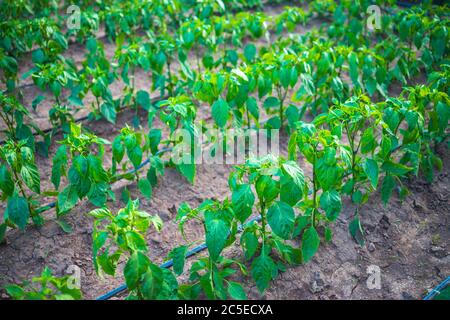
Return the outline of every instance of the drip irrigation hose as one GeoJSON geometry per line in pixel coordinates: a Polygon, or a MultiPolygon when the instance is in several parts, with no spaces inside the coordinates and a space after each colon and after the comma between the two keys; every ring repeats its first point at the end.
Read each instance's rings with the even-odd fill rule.
{"type": "MultiPolygon", "coordinates": [[[[96,300],[108,300],[113,297],[127,290],[126,284],[123,284],[118,287],[96,298],[96,300]]],[[[186,253],[186,259],[191,257],[207,249],[206,243],[203,243],[190,250],[186,253]]],[[[244,224],[239,225],[237,232],[239,233],[243,231],[244,228],[254,222],[259,222],[261,219],[261,216],[250,219],[250,220],[244,224]]],[[[159,268],[169,268],[173,266],[173,258],[161,264],[159,268]]]]}
{"type": "Polygon", "coordinates": [[[450,276],[449,276],[437,286],[428,293],[423,299],[424,300],[431,300],[437,295],[441,292],[441,290],[445,288],[446,286],[450,284],[450,276]]]}

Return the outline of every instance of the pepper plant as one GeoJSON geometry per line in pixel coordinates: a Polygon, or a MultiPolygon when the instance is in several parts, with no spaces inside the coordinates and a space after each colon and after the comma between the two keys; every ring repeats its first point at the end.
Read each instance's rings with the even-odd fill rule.
{"type": "Polygon", "coordinates": [[[15,284],[7,285],[5,288],[8,295],[15,300],[80,300],[82,296],[81,290],[74,285],[73,280],[70,276],[57,277],[53,275],[51,270],[47,267],[45,267],[40,276],[33,278],[31,282],[25,282],[20,285],[15,284]]]}
{"type": "Polygon", "coordinates": [[[77,105],[83,105],[81,100],[90,91],[95,98],[95,102],[92,103],[91,109],[90,118],[97,119],[102,116],[111,123],[115,124],[118,106],[118,101],[113,99],[112,94],[109,87],[117,77],[105,55],[103,44],[99,41],[89,37],[86,44],[88,51],[86,55],[80,75],[79,85],[73,88],[71,97],[68,100],[77,101],[77,105]]]}
{"type": "Polygon", "coordinates": [[[350,231],[352,235],[361,245],[364,241],[362,234],[362,228],[360,216],[360,207],[369,199],[369,194],[377,190],[379,178],[379,162],[376,158],[373,153],[377,145],[376,136],[380,129],[385,125],[382,119],[382,113],[376,105],[372,103],[366,95],[351,98],[344,103],[331,107],[327,116],[323,118],[325,124],[329,124],[332,132],[342,141],[343,135],[347,138],[348,143],[342,143],[345,165],[347,179],[340,192],[349,196],[356,207],[353,220],[350,224],[350,231]]]}
{"type": "Polygon", "coordinates": [[[299,249],[292,246],[285,240],[293,239],[296,226],[296,215],[293,207],[300,201],[305,198],[307,187],[303,172],[295,162],[269,155],[262,158],[251,158],[243,165],[237,166],[235,171],[230,174],[229,183],[232,193],[232,203],[235,219],[244,224],[250,217],[254,210],[261,220],[261,226],[253,222],[245,226],[240,241],[246,259],[253,259],[251,267],[251,274],[261,293],[267,289],[270,281],[276,278],[279,270],[284,270],[284,264],[275,262],[271,255],[273,251],[279,254],[283,261],[289,264],[301,263],[307,256],[307,250],[310,250],[309,243],[304,244],[303,252],[299,249]]]}
{"type": "Polygon", "coordinates": [[[61,145],[58,149],[53,159],[52,174],[51,180],[57,192],[60,187],[61,177],[66,175],[68,183],[62,191],[58,192],[57,205],[57,212],[59,216],[68,212],[76,205],[78,201],[86,197],[96,206],[104,206],[108,198],[115,199],[115,196],[110,187],[110,173],[103,167],[104,145],[109,144],[107,140],[98,137],[90,133],[84,132],[81,125],[71,124],[71,130],[60,143],[61,145]],[[69,158],[71,164],[69,169],[69,158]]]}
{"type": "Polygon", "coordinates": [[[112,145],[113,159],[112,173],[114,176],[112,182],[122,178],[132,180],[136,180],[141,193],[149,199],[152,194],[152,187],[156,186],[157,178],[157,174],[164,174],[164,165],[159,155],[158,147],[161,139],[161,131],[158,129],[151,129],[147,135],[140,131],[138,131],[126,126],[114,140],[112,145]],[[145,178],[141,178],[139,174],[139,170],[142,166],[144,156],[146,156],[150,163],[150,167],[145,178]],[[125,154],[133,166],[134,170],[127,171],[128,164],[127,161],[123,161],[125,154]],[[117,174],[117,165],[121,163],[123,174],[117,174]]]}
{"type": "Polygon", "coordinates": [[[115,214],[106,208],[96,209],[88,214],[95,218],[93,229],[93,257],[95,269],[98,275],[105,274],[113,276],[117,273],[118,263],[125,259],[126,262],[123,273],[129,292],[127,299],[133,300],[138,299],[175,299],[177,295],[178,283],[176,278],[170,270],[160,267],[152,262],[147,255],[148,248],[144,237],[151,226],[158,232],[162,229],[162,220],[156,215],[151,215],[139,209],[139,200],[128,201],[125,208],[121,209],[115,214]]]}
{"type": "Polygon", "coordinates": [[[329,224],[336,220],[342,208],[342,202],[340,194],[340,189],[342,185],[342,181],[346,166],[350,161],[350,153],[348,149],[340,143],[339,138],[329,130],[318,127],[320,123],[320,117],[315,119],[313,123],[298,122],[296,130],[291,136],[289,143],[289,156],[291,160],[297,159],[297,151],[303,156],[305,161],[312,166],[312,177],[310,177],[311,187],[311,197],[307,197],[296,205],[304,214],[297,216],[296,223],[295,235],[302,235],[302,257],[304,262],[311,260],[318,248],[320,243],[320,239],[318,229],[322,231],[326,241],[330,241],[332,237],[332,233],[329,224]]]}
{"type": "Polygon", "coordinates": [[[0,241],[3,241],[7,227],[18,228],[23,230],[26,226],[30,217],[36,225],[43,225],[43,219],[35,209],[38,203],[36,196],[41,192],[39,171],[36,164],[34,154],[32,149],[26,145],[26,141],[24,140],[17,142],[8,139],[5,144],[0,147],[0,189],[2,193],[1,197],[2,201],[6,201],[7,205],[3,218],[4,222],[0,226],[0,241]]]}
{"type": "MultiPolygon", "coordinates": [[[[205,239],[207,246],[209,255],[204,258],[200,258],[192,264],[190,271],[189,284],[180,287],[180,293],[184,298],[193,299],[197,299],[201,292],[209,299],[226,299],[229,297],[236,299],[245,299],[246,295],[244,290],[240,284],[229,279],[233,275],[237,272],[236,267],[245,275],[247,271],[245,266],[241,263],[233,259],[226,258],[221,254],[225,249],[233,244],[236,238],[237,226],[237,222],[234,218],[232,204],[227,200],[223,201],[205,200],[198,208],[192,209],[188,204],[184,203],[179,208],[176,220],[179,224],[180,231],[184,234],[184,225],[189,221],[193,220],[202,224],[205,234],[205,239]]],[[[173,250],[170,255],[174,260],[183,262],[177,265],[176,272],[179,274],[183,273],[184,261],[187,245],[173,250]]]]}

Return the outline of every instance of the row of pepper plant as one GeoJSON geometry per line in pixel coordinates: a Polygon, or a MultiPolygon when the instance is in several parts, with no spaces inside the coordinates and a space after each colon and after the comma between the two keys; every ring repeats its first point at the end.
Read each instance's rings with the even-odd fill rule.
{"type": "MultiPolygon", "coordinates": [[[[92,37],[92,20],[79,35],[86,44],[87,52],[81,68],[62,55],[68,47],[70,34],[64,36],[60,28],[59,6],[50,10],[56,19],[41,18],[24,23],[20,20],[39,9],[32,6],[12,12],[7,1],[3,13],[18,19],[8,21],[0,51],[0,64],[6,90],[1,96],[1,114],[6,126],[6,142],[1,146],[0,188],[7,207],[0,229],[0,238],[4,238],[8,227],[24,229],[30,218],[39,226],[45,221],[41,213],[52,206],[39,207],[39,195],[55,196],[57,216],[61,217],[86,198],[98,208],[90,213],[95,218],[93,240],[94,265],[97,272],[115,275],[120,262],[125,261],[124,275],[131,299],[173,299],[177,298],[242,299],[248,297],[240,281],[249,274],[262,294],[286,266],[309,262],[323,242],[332,240],[332,225],[342,209],[343,197],[348,196],[353,204],[354,216],[349,226],[350,234],[362,245],[364,241],[364,205],[375,191],[380,190],[382,201],[387,203],[397,189],[401,200],[409,193],[404,178],[422,171],[431,182],[435,168],[441,168],[443,164],[434,147],[448,140],[449,105],[448,72],[448,21],[445,7],[421,7],[396,11],[383,16],[382,29],[370,33],[362,22],[369,2],[334,1],[316,0],[306,10],[290,7],[274,18],[261,13],[232,12],[260,2],[232,2],[228,8],[220,1],[204,1],[191,7],[177,1],[98,3],[107,13],[100,11],[99,20],[105,23],[107,36],[117,42],[112,66],[105,55],[103,42],[92,37]],[[288,158],[270,156],[248,160],[233,171],[229,179],[231,198],[204,201],[197,209],[181,204],[177,217],[181,232],[187,220],[198,221],[204,230],[208,254],[192,262],[188,281],[176,279],[184,273],[186,252],[193,243],[175,248],[168,255],[175,263],[172,271],[156,265],[149,258],[145,235],[151,225],[158,231],[162,228],[161,219],[138,210],[139,202],[129,199],[126,207],[115,214],[107,209],[107,201],[116,197],[110,185],[123,178],[135,181],[143,195],[150,198],[157,179],[172,162],[161,158],[167,150],[159,145],[177,147],[177,128],[194,128],[198,105],[210,104],[212,118],[218,128],[256,126],[283,130],[289,135],[288,158]],[[16,53],[22,54],[36,46],[32,53],[33,67],[27,74],[41,90],[50,90],[56,103],[48,115],[54,129],[49,136],[27,120],[31,112],[20,103],[21,92],[16,90],[18,66],[16,53]],[[110,142],[74,123],[73,106],[82,108],[84,98],[91,93],[95,98],[89,118],[96,119],[102,117],[113,123],[122,107],[134,109],[133,127],[127,126],[110,142]],[[51,181],[56,189],[41,191],[35,152],[47,153],[57,128],[62,128],[65,137],[53,158],[51,181]],[[310,31],[302,35],[283,37],[283,32],[293,32],[298,24],[306,24],[317,13],[320,18],[331,20],[331,28],[310,31]],[[390,86],[398,82],[405,86],[423,71],[428,77],[427,85],[407,86],[397,98],[389,96],[390,86]],[[138,69],[151,74],[151,91],[137,90],[135,80],[138,69]],[[235,245],[241,247],[245,261],[225,257],[225,249],[235,245]],[[125,85],[122,97],[113,97],[109,86],[120,78],[125,85]],[[170,136],[163,140],[161,129],[152,128],[156,116],[169,128],[170,136]],[[139,107],[148,112],[148,130],[142,127],[137,116],[139,107]],[[105,147],[112,143],[112,168],[105,168],[105,147]],[[157,90],[170,97],[156,104],[152,103],[150,94],[157,90]],[[269,40],[273,33],[279,38],[257,47],[250,42],[265,37],[269,40]],[[298,165],[298,156],[311,168],[312,176],[308,177],[298,165]],[[144,178],[140,173],[146,158],[150,166],[144,178]],[[146,36],[134,36],[139,27],[146,31],[146,36]],[[34,26],[42,33],[30,38],[34,26]],[[306,122],[305,115],[314,115],[312,122],[306,122]],[[36,139],[33,131],[41,135],[43,140],[36,139]]],[[[42,286],[39,292],[32,286],[8,286],[7,291],[13,298],[79,298],[81,292],[67,288],[68,278],[55,278],[47,268],[35,282],[42,286]]],[[[189,181],[194,182],[195,164],[176,167],[189,181]]],[[[43,100],[39,95],[33,102],[34,109],[43,100]]]]}

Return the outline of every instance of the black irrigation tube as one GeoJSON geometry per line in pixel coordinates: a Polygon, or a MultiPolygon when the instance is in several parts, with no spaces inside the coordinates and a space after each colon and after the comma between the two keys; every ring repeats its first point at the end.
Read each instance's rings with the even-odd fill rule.
{"type": "MultiPolygon", "coordinates": [[[[96,300],[108,300],[113,297],[127,290],[126,284],[123,284],[118,287],[96,298],[96,300]]],[[[185,258],[189,258],[207,249],[206,243],[203,243],[190,250],[186,253],[185,258]]],[[[251,219],[247,222],[238,226],[238,233],[242,232],[244,228],[254,222],[259,222],[261,219],[261,215],[251,219]]],[[[173,258],[161,264],[159,268],[169,268],[173,266],[173,258]]]]}

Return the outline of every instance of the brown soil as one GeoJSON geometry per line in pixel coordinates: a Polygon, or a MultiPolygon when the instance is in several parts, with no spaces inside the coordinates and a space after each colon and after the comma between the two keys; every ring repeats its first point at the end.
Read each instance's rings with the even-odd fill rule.
{"type": "MultiPolygon", "coordinates": [[[[366,245],[362,248],[352,240],[348,232],[348,224],[354,212],[349,201],[344,201],[342,214],[333,227],[334,234],[331,243],[321,245],[319,251],[310,263],[289,268],[276,279],[262,298],[250,279],[242,279],[252,299],[418,299],[443,278],[450,274],[450,202],[450,169],[447,165],[450,159],[450,151],[446,148],[441,148],[440,153],[444,163],[444,169],[430,185],[420,177],[406,182],[412,193],[402,204],[395,196],[385,208],[382,204],[379,194],[374,194],[364,207],[361,214],[366,232],[366,245]],[[368,276],[367,269],[371,264],[381,267],[381,289],[368,289],[366,282],[368,276]]],[[[53,220],[54,213],[50,212],[45,216],[48,220],[41,229],[30,225],[25,231],[11,230],[7,236],[7,243],[0,246],[0,286],[28,279],[39,274],[44,266],[49,266],[56,275],[63,275],[69,266],[75,265],[81,268],[81,286],[85,299],[92,299],[120,285],[123,281],[121,270],[116,278],[108,277],[101,279],[95,274],[92,263],[92,220],[87,214],[94,207],[84,200],[64,218],[74,229],[69,235],[53,220]]],[[[118,200],[123,189],[127,185],[133,197],[141,197],[141,209],[150,213],[160,215],[164,222],[162,233],[150,232],[147,237],[150,249],[149,256],[157,263],[161,263],[171,248],[185,243],[174,220],[179,206],[182,202],[187,202],[192,206],[198,206],[204,199],[213,198],[221,199],[230,195],[227,183],[228,175],[232,168],[228,165],[198,165],[195,185],[190,185],[176,170],[168,168],[160,179],[150,202],[141,196],[134,183],[122,182],[114,184],[113,189],[118,200]]],[[[131,123],[132,112],[124,112],[119,114],[116,126],[104,121],[86,123],[97,135],[111,140],[126,123],[131,123]]],[[[53,189],[50,182],[51,160],[37,156],[37,160],[41,173],[43,190],[53,189]]],[[[32,116],[42,127],[46,127],[50,101],[44,101],[32,116]]],[[[188,240],[197,240],[203,237],[202,228],[194,223],[186,227],[188,240]]],[[[148,74],[137,72],[137,88],[149,89],[151,79],[148,74]]],[[[78,62],[83,58],[83,48],[74,44],[66,54],[78,62]]],[[[41,92],[35,87],[25,88],[25,104],[30,105],[34,97],[41,92]]],[[[209,106],[200,106],[198,113],[199,117],[210,121],[209,106]]],[[[107,204],[113,212],[125,205],[119,201],[107,204]]],[[[119,96],[123,87],[119,83],[112,88],[113,96],[119,96]]],[[[241,254],[238,248],[232,248],[226,254],[240,258],[241,254]]],[[[287,142],[284,136],[281,142],[281,153],[285,155],[287,142]]],[[[114,45],[106,46],[107,55],[112,56],[114,45]]],[[[300,161],[305,173],[310,175],[310,169],[300,161]]],[[[53,143],[50,154],[54,153],[59,144],[53,143]]],[[[111,159],[111,150],[107,149],[105,159],[111,159]]],[[[165,128],[160,122],[156,122],[153,127],[165,128]]],[[[30,64],[21,64],[24,71],[28,70],[30,64]]],[[[146,123],[145,115],[140,113],[142,123],[146,123]]],[[[48,197],[42,203],[54,201],[48,197]]],[[[1,293],[0,298],[6,298],[6,293],[1,293]]],[[[3,210],[6,204],[0,203],[3,210]]],[[[305,31],[299,27],[299,32],[305,31]]]]}

